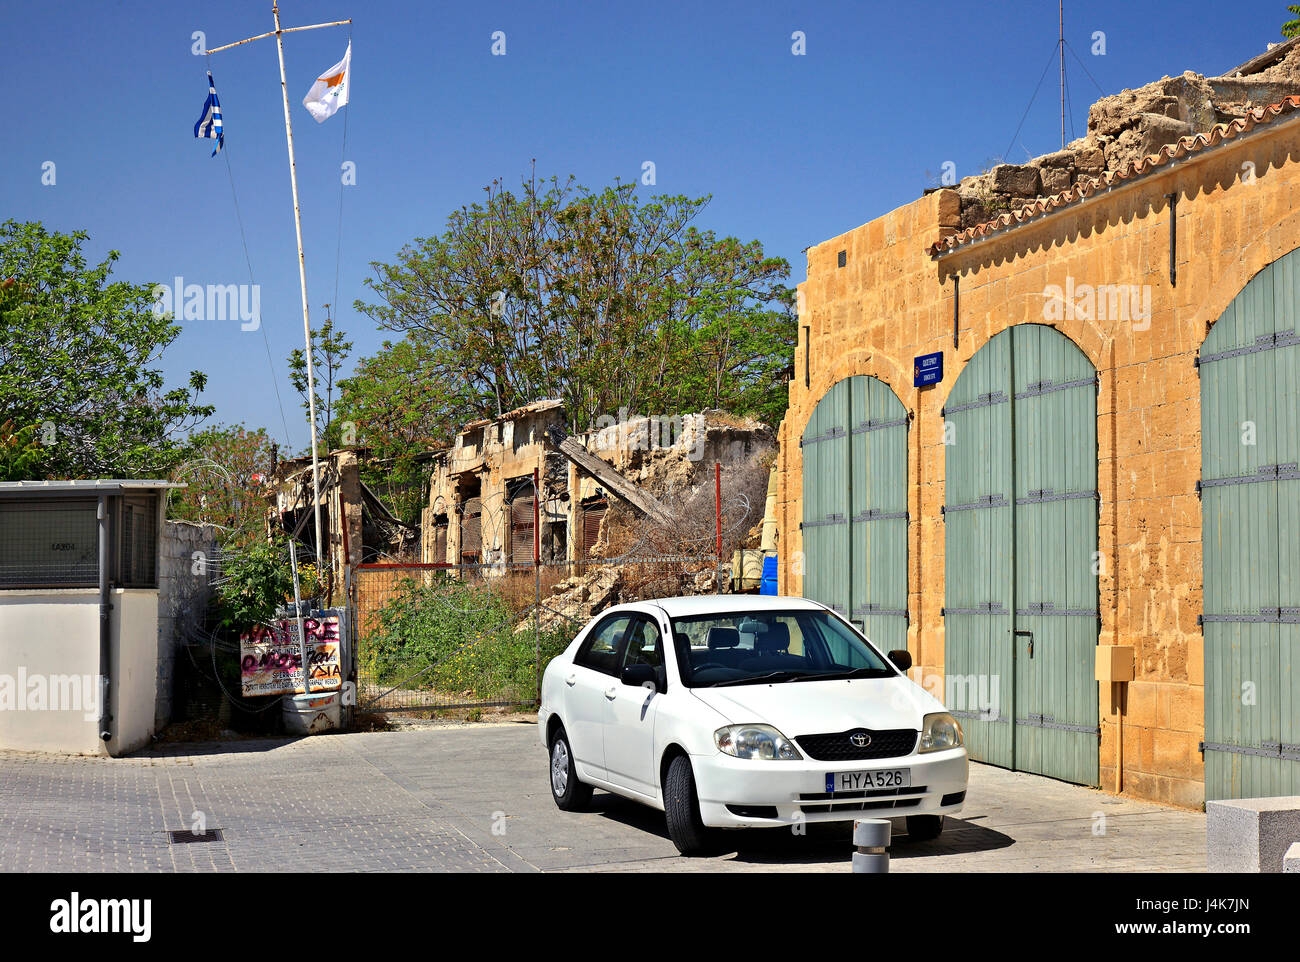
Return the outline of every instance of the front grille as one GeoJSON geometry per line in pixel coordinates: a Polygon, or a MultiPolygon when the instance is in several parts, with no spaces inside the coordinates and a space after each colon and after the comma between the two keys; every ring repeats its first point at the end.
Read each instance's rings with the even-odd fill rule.
{"type": "Polygon", "coordinates": [[[912,729],[873,731],[866,729],[854,729],[838,733],[820,734],[797,736],[795,740],[799,748],[812,759],[822,761],[857,761],[896,757],[910,754],[915,746],[919,732],[912,729]],[[859,747],[850,740],[856,734],[867,735],[870,740],[869,744],[859,747]]]}
{"type": "Polygon", "coordinates": [[[929,790],[927,786],[826,793],[802,793],[798,796],[800,801],[818,801],[829,800],[834,801],[908,795],[923,795],[929,790]]]}
{"type": "Polygon", "coordinates": [[[806,814],[821,814],[833,812],[837,813],[883,809],[905,808],[917,806],[923,799],[913,798],[858,802],[847,804],[823,805],[802,805],[799,810],[806,814]]]}

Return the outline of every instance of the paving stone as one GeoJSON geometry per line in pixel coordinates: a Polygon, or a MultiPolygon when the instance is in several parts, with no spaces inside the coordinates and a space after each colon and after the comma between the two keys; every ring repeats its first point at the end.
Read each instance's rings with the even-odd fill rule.
{"type": "MultiPolygon", "coordinates": [[[[850,871],[851,824],[813,824],[801,837],[782,829],[732,832],[723,836],[732,850],[710,858],[682,859],[668,839],[662,813],[598,791],[588,813],[561,813],[550,798],[545,755],[530,724],[422,728],[398,732],[338,733],[301,739],[255,739],[207,744],[169,744],[120,760],[0,752],[0,870],[15,872],[267,872],[293,870],[332,872],[532,872],[536,871],[767,872],[850,871]],[[222,830],[220,842],[172,844],[167,832],[197,827],[222,830]]],[[[967,805],[936,841],[909,843],[902,820],[895,820],[890,871],[1199,871],[1205,866],[1205,816],[982,765],[972,765],[967,805]]]]}

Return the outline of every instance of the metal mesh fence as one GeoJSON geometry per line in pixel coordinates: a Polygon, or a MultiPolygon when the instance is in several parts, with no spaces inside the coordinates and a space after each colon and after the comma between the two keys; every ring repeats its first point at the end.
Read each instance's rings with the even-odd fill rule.
{"type": "Polygon", "coordinates": [[[562,651],[593,615],[616,602],[697,593],[716,570],[715,559],[690,556],[661,556],[520,565],[359,565],[352,570],[352,600],[359,709],[378,712],[535,706],[542,672],[550,658],[562,651]]]}
{"type": "MultiPolygon", "coordinates": [[[[99,535],[96,498],[44,499],[0,501],[0,588],[93,587],[98,583],[99,535]]],[[[154,587],[157,583],[158,507],[156,496],[108,497],[110,582],[120,587],[154,587]]]]}
{"type": "Polygon", "coordinates": [[[542,524],[551,517],[534,498],[533,486],[521,484],[504,504],[483,501],[476,492],[450,511],[433,513],[433,544],[448,564],[363,564],[351,568],[350,591],[355,637],[358,706],[365,712],[536,705],[543,668],[598,613],[620,602],[730,591],[729,559],[762,516],[760,493],[766,489],[766,467],[721,499],[712,485],[702,485],[664,504],[669,518],[656,520],[602,498],[585,501],[565,537],[557,537],[563,526],[542,524]],[[447,545],[448,529],[459,535],[456,545],[447,545]]]}
{"type": "Polygon", "coordinates": [[[0,503],[0,587],[91,586],[96,585],[98,573],[98,547],[97,506],[95,500],[0,503]]]}

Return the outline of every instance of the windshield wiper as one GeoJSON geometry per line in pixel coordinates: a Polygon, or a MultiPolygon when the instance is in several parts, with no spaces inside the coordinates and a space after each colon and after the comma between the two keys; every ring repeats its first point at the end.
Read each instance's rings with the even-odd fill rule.
{"type": "Polygon", "coordinates": [[[836,680],[872,677],[892,677],[894,673],[886,668],[862,667],[841,672],[809,674],[800,676],[798,680],[816,681],[821,680],[836,680]]]}
{"type": "Polygon", "coordinates": [[[706,687],[721,687],[735,685],[756,683],[785,681],[801,679],[806,677],[804,673],[787,671],[777,671],[759,675],[751,676],[714,683],[706,687]]]}

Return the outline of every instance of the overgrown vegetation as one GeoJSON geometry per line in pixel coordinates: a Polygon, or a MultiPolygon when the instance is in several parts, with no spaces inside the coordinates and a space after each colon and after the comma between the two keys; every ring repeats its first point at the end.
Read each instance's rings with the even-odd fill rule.
{"type": "MultiPolygon", "coordinates": [[[[287,540],[283,535],[273,540],[256,541],[241,550],[224,555],[213,601],[213,622],[215,627],[236,636],[258,624],[270,624],[274,620],[276,609],[293,600],[293,568],[289,560],[287,540]]],[[[319,597],[323,588],[322,579],[315,565],[301,562],[298,566],[300,595],[303,600],[319,597]]]]}
{"type": "MultiPolygon", "coordinates": [[[[501,595],[488,586],[471,584],[441,574],[404,580],[372,621],[358,673],[378,686],[437,691],[485,701],[503,700],[529,702],[535,698],[537,679],[534,631],[513,632],[520,618],[501,595]]],[[[572,640],[572,629],[543,629],[540,640],[542,668],[572,640]]]]}

